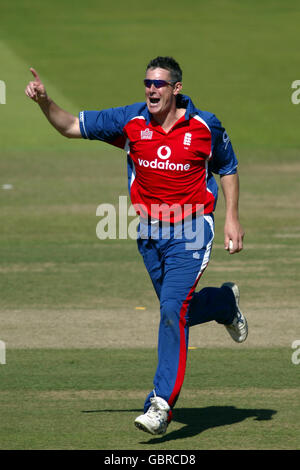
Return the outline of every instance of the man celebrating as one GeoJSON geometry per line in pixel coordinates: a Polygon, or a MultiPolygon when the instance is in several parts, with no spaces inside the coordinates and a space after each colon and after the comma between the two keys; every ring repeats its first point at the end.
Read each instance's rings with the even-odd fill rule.
{"type": "Polygon", "coordinates": [[[214,320],[224,325],[235,342],[244,342],[248,333],[247,321],[239,309],[239,290],[236,284],[227,281],[220,288],[208,287],[195,293],[196,286],[209,261],[214,237],[214,221],[213,214],[217,200],[218,188],[213,173],[219,174],[226,205],[226,215],[224,231],[224,248],[232,254],[242,251],[244,232],[239,221],[238,207],[239,193],[239,183],[236,158],[228,135],[215,115],[197,109],[188,96],[182,95],[182,72],[177,62],[171,57],[157,57],[148,64],[144,81],[146,102],[98,111],[81,111],[77,117],[61,109],[48,95],[36,71],[30,68],[35,80],[28,84],[25,92],[28,97],[37,102],[51,124],[63,135],[70,138],[97,139],[125,149],[128,156],[128,178],[131,201],[140,217],[138,246],[160,302],[160,319],[158,343],[158,364],[154,379],[154,389],[146,398],[143,414],[136,418],[135,424],[139,429],[154,434],[164,434],[172,417],[172,411],[180,392],[184,378],[188,345],[189,327],[214,320]]]}

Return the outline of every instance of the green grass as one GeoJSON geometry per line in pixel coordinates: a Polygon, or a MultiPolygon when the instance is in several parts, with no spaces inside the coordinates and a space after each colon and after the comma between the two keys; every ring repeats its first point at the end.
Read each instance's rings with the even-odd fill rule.
{"type": "MultiPolygon", "coordinates": [[[[2,160],[0,167],[14,186],[13,190],[2,191],[0,246],[1,265],[0,276],[0,295],[2,308],[59,308],[115,308],[124,303],[130,308],[140,304],[149,308],[156,305],[151,284],[137,249],[135,240],[99,240],[96,235],[96,227],[100,218],[95,215],[99,203],[108,202],[118,207],[119,195],[127,196],[125,161],[122,152],[106,152],[102,150],[96,155],[92,153],[70,155],[66,153],[43,154],[43,159],[37,155],[22,154],[11,160],[2,160]],[[131,296],[133,284],[135,295],[131,296]]],[[[242,286],[246,301],[251,301],[251,294],[260,279],[266,282],[265,291],[255,295],[266,300],[282,299],[281,284],[289,292],[285,307],[299,305],[299,241],[300,227],[294,217],[300,187],[297,164],[284,165],[280,164],[266,170],[262,164],[250,165],[241,159],[241,221],[246,231],[245,251],[231,258],[222,248],[223,237],[224,206],[221,191],[216,213],[216,237],[211,263],[200,285],[219,285],[223,280],[222,266],[231,270],[231,274],[242,286]]]]}
{"type": "Polygon", "coordinates": [[[0,105],[1,152],[0,161],[0,339],[7,343],[7,365],[0,365],[0,449],[232,449],[299,449],[299,366],[291,364],[292,342],[299,337],[299,200],[299,107],[291,103],[291,83],[299,78],[298,55],[300,6],[296,0],[288,1],[188,0],[184,4],[178,0],[146,5],[134,0],[125,3],[118,0],[112,4],[99,0],[12,1],[1,4],[0,79],[6,81],[7,105],[0,105]],[[146,64],[153,56],[172,54],[183,67],[184,93],[190,95],[197,107],[216,113],[227,129],[238,157],[241,186],[241,220],[246,232],[244,252],[231,257],[223,250],[224,205],[221,193],[216,212],[216,236],[212,259],[199,287],[219,285],[225,280],[236,280],[241,287],[243,308],[249,317],[250,333],[246,346],[237,347],[224,338],[220,328],[192,330],[198,349],[190,351],[185,383],[176,407],[175,418],[166,436],[154,439],[135,430],[132,422],[142,408],[145,394],[151,389],[156,363],[156,328],[149,349],[136,349],[135,338],[143,336],[150,317],[158,319],[158,304],[134,240],[98,240],[96,236],[96,207],[103,202],[118,205],[120,195],[127,195],[126,155],[103,143],[64,139],[51,128],[36,105],[25,96],[24,89],[31,76],[28,68],[33,65],[40,73],[50,95],[58,104],[75,114],[81,110],[123,105],[144,99],[142,81],[146,64]],[[14,185],[12,190],[1,189],[7,183],[14,185]],[[145,307],[145,312],[134,311],[138,305],[145,307]]]}
{"type": "Polygon", "coordinates": [[[155,370],[156,352],[150,349],[112,350],[16,350],[7,352],[7,365],[2,367],[0,393],[2,405],[0,431],[2,449],[143,449],[147,450],[176,449],[266,449],[288,449],[299,448],[299,409],[296,398],[298,393],[299,379],[297,367],[292,364],[290,351],[285,348],[250,350],[202,349],[189,351],[188,369],[183,390],[174,413],[174,419],[166,436],[153,438],[136,430],[133,424],[134,419],[141,409],[145,395],[151,388],[150,378],[155,370]]]}
{"type": "MultiPolygon", "coordinates": [[[[132,0],[125,5],[121,0],[114,1],[113,10],[107,2],[93,0],[83,3],[79,0],[28,1],[14,0],[1,6],[1,39],[14,55],[13,60],[2,53],[5,66],[1,71],[1,79],[7,82],[7,100],[6,113],[13,102],[18,110],[18,125],[23,147],[42,148],[42,142],[52,142],[46,126],[34,114],[34,107],[22,92],[30,78],[29,67],[36,66],[46,84],[50,95],[74,112],[81,110],[123,105],[144,99],[141,83],[148,60],[157,55],[174,55],[184,70],[184,92],[191,95],[200,108],[214,111],[225,124],[237,149],[246,148],[251,151],[263,148],[265,152],[298,148],[299,144],[296,128],[292,123],[297,121],[299,114],[298,107],[291,104],[291,83],[298,78],[298,58],[295,52],[299,43],[298,29],[300,10],[297,0],[290,0],[283,5],[280,0],[261,1],[215,0],[210,2],[189,0],[183,5],[179,0],[161,2],[157,5],[142,5],[136,0],[132,0]],[[32,133],[33,128],[39,132],[32,133]]],[[[1,126],[1,130],[8,128],[14,136],[14,112],[1,126]]],[[[63,147],[55,137],[51,145],[63,147]]],[[[258,159],[254,151],[252,158],[258,159]]],[[[271,152],[269,159],[275,159],[271,152]]]]}

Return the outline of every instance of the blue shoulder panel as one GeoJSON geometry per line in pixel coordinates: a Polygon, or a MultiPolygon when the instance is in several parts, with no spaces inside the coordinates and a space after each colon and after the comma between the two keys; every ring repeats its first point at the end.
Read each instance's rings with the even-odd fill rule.
{"type": "Polygon", "coordinates": [[[123,130],[125,126],[130,120],[136,116],[143,116],[147,119],[149,113],[145,102],[122,107],[112,108],[99,111],[81,111],[79,115],[80,128],[83,139],[100,140],[108,143],[112,143],[121,136],[123,135],[123,130]]]}

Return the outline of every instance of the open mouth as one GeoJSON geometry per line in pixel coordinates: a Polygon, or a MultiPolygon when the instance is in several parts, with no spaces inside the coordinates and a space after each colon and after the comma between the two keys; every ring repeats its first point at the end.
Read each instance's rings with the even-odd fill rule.
{"type": "Polygon", "coordinates": [[[161,100],[159,98],[149,98],[151,104],[156,104],[161,100]]]}

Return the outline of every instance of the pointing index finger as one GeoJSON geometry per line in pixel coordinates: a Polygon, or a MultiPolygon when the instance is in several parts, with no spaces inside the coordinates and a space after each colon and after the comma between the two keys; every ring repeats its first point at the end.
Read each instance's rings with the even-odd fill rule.
{"type": "Polygon", "coordinates": [[[41,81],[38,74],[35,69],[31,67],[30,70],[33,75],[34,76],[36,80],[40,82],[41,81]]]}

